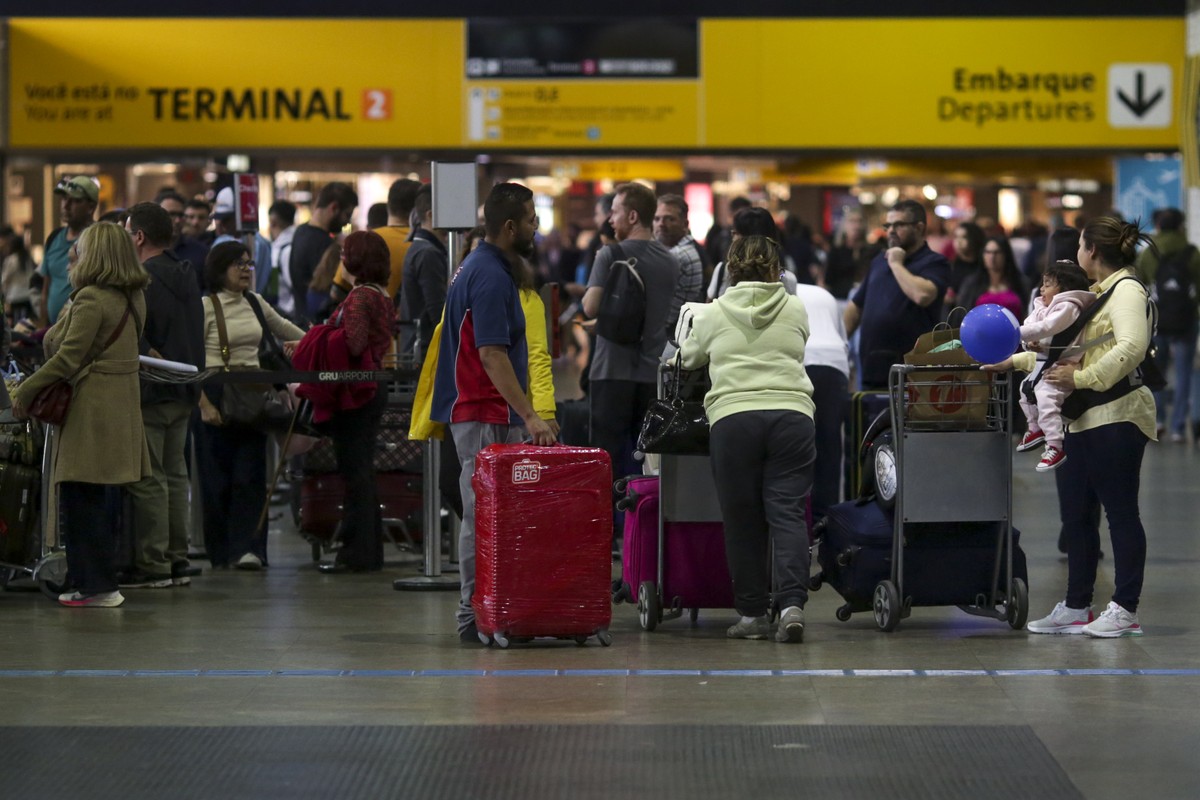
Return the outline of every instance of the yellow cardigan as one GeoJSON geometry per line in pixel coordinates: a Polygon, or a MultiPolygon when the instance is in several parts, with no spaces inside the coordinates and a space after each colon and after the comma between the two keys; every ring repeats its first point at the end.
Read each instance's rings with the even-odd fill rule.
{"type": "MultiPolygon", "coordinates": [[[[538,294],[532,290],[521,290],[519,294],[526,321],[526,339],[528,354],[528,372],[527,395],[538,416],[545,420],[555,420],[555,396],[545,320],[545,307],[538,294]]],[[[440,350],[442,320],[433,332],[429,350],[424,361],[413,404],[409,435],[410,440],[444,439],[444,425],[431,419],[432,392],[440,350]]]]}

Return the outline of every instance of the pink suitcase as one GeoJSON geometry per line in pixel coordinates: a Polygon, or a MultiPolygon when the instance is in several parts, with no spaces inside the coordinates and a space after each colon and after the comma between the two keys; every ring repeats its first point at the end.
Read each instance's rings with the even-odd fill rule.
{"type": "MultiPolygon", "coordinates": [[[[664,545],[665,559],[662,591],[658,593],[664,610],[676,608],[693,610],[704,608],[730,609],[734,604],[732,584],[728,569],[722,524],[718,522],[668,522],[664,526],[664,545]]],[[[625,478],[625,522],[622,552],[622,582],[614,591],[614,601],[645,602],[639,595],[640,586],[648,582],[658,585],[658,565],[659,478],[651,476],[625,478]]]]}
{"type": "Polygon", "coordinates": [[[478,454],[472,483],[476,496],[476,585],[472,603],[481,639],[501,646],[538,637],[572,638],[582,645],[594,634],[604,646],[610,645],[611,585],[612,485],[610,459],[603,449],[560,446],[490,445],[478,454]]]}

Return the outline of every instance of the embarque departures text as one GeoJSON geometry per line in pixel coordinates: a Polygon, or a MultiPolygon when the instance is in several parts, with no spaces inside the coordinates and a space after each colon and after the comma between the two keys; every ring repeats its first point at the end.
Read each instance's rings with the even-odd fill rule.
{"type": "Polygon", "coordinates": [[[1092,72],[1033,72],[1011,71],[1001,67],[986,71],[976,71],[957,66],[951,74],[950,85],[953,95],[942,95],[937,100],[938,120],[945,122],[965,122],[980,127],[996,123],[1061,122],[1090,122],[1095,119],[1094,93],[1098,90],[1098,81],[1092,72]],[[992,96],[985,100],[967,100],[964,96],[985,93],[992,96]],[[994,100],[996,94],[1005,96],[994,100]]]}

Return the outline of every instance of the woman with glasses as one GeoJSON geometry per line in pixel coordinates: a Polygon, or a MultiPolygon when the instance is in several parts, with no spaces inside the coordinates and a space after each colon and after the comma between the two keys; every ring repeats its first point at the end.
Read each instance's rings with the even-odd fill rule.
{"type": "MultiPolygon", "coordinates": [[[[213,568],[233,567],[256,571],[267,564],[266,531],[257,527],[266,496],[266,434],[255,429],[227,426],[220,413],[222,384],[205,384],[199,401],[202,421],[196,443],[201,476],[205,546],[213,568]]],[[[206,368],[259,369],[258,346],[264,334],[278,337],[289,355],[304,332],[275,312],[264,299],[250,290],[254,262],[245,246],[239,242],[222,242],[211,249],[205,263],[206,289],[210,292],[204,301],[206,368]],[[217,315],[218,304],[226,332],[228,362],[223,355],[217,315]],[[270,330],[264,331],[259,314],[270,330]]]]}
{"type": "Polygon", "coordinates": [[[151,474],[141,412],[139,379],[138,344],[146,314],[143,291],[150,278],[139,262],[129,233],[113,223],[98,223],[85,229],[74,243],[79,255],[68,276],[74,288],[72,300],[43,340],[50,359],[19,385],[13,396],[13,415],[22,420],[39,392],[58,380],[69,379],[74,391],[68,415],[58,429],[53,476],[60,502],[60,528],[66,545],[69,583],[73,590],[58,597],[61,604],[70,607],[117,607],[125,600],[118,590],[115,564],[117,527],[105,504],[107,486],[131,483],[151,474]]]}
{"type": "Polygon", "coordinates": [[[962,287],[959,305],[969,310],[979,305],[992,304],[1000,305],[1010,311],[1018,320],[1023,319],[1028,296],[1022,276],[1016,264],[1011,246],[1005,236],[991,236],[986,239],[982,251],[984,269],[968,278],[962,287]]]}

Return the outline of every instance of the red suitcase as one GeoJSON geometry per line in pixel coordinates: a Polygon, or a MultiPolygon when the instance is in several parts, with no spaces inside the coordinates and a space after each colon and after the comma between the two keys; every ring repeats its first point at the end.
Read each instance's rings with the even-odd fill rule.
{"type": "Polygon", "coordinates": [[[476,497],[476,584],[472,604],[481,638],[505,648],[509,642],[544,636],[575,639],[581,645],[594,634],[604,646],[610,645],[611,588],[612,484],[610,460],[605,450],[562,446],[490,445],[478,454],[472,483],[476,497]]]}
{"type": "MultiPolygon", "coordinates": [[[[318,560],[322,551],[332,548],[342,516],[344,482],[339,474],[306,475],[301,485],[299,532],[313,547],[313,560],[318,560]]],[[[384,520],[396,520],[403,525],[410,538],[417,544],[422,540],[423,481],[420,474],[400,472],[375,473],[377,495],[384,520]]]]}

